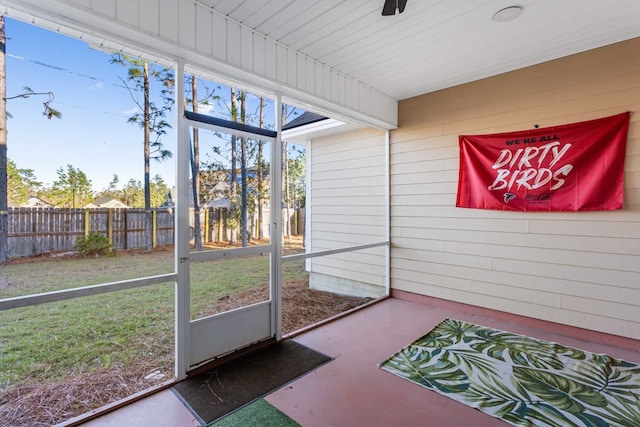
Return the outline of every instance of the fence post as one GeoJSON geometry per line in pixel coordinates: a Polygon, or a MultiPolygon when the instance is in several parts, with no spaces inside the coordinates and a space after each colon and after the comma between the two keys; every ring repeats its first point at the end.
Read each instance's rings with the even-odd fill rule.
{"type": "Polygon", "coordinates": [[[214,208],[208,208],[209,212],[209,223],[210,221],[209,228],[209,242],[215,242],[216,240],[216,229],[217,225],[216,220],[216,209],[214,208]]]}
{"type": "Polygon", "coordinates": [[[223,221],[224,221],[222,208],[219,208],[218,223],[217,243],[223,240],[223,221]]]}
{"type": "Polygon", "coordinates": [[[152,212],[152,247],[155,248],[157,243],[157,211],[155,208],[152,212]]]}
{"type": "Polygon", "coordinates": [[[124,233],[123,242],[123,247],[125,250],[128,249],[128,237],[129,233],[128,226],[128,209],[123,209],[124,218],[123,225],[123,235],[124,233]]]}
{"type": "Polygon", "coordinates": [[[108,211],[107,220],[107,235],[109,242],[110,246],[113,247],[113,215],[114,209],[109,207],[108,211]]]}
{"type": "Polygon", "coordinates": [[[208,234],[209,228],[209,209],[204,209],[204,224],[203,243],[206,243],[207,241],[208,234]]]}
{"type": "Polygon", "coordinates": [[[88,237],[90,230],[90,213],[88,207],[86,210],[85,208],[84,223],[84,233],[85,237],[88,237]]]}
{"type": "Polygon", "coordinates": [[[89,208],[86,208],[84,211],[84,237],[89,237],[89,230],[90,226],[89,222],[91,221],[91,216],[89,213],[89,208]]]}

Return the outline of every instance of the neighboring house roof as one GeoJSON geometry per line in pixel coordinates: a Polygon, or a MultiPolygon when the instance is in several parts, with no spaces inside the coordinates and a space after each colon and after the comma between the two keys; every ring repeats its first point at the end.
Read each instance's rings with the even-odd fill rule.
{"type": "Polygon", "coordinates": [[[231,205],[231,200],[227,196],[230,190],[230,184],[222,177],[223,180],[219,181],[212,185],[207,186],[207,200],[202,207],[209,208],[229,208],[231,205]]]}
{"type": "Polygon", "coordinates": [[[215,208],[213,209],[222,208],[229,208],[231,205],[231,200],[227,198],[219,198],[221,199],[210,200],[205,203],[203,207],[206,208],[215,208]]]}
{"type": "Polygon", "coordinates": [[[129,208],[129,206],[118,200],[107,196],[100,196],[94,201],[93,206],[100,208],[129,208]]]}
{"type": "Polygon", "coordinates": [[[231,184],[226,181],[219,181],[209,189],[208,188],[208,193],[219,194],[230,190],[230,185],[231,184]]]}
{"type": "Polygon", "coordinates": [[[35,196],[33,196],[28,198],[27,202],[24,203],[19,206],[21,207],[36,207],[49,208],[53,207],[52,205],[35,196]]]}
{"type": "MultiPolygon", "coordinates": [[[[228,197],[231,189],[230,181],[231,175],[229,170],[217,170],[213,171],[204,171],[200,173],[205,183],[205,188],[203,198],[207,201],[202,204],[202,208],[227,208],[231,206],[231,201],[228,197]]],[[[253,167],[247,169],[247,176],[254,179],[257,175],[257,169],[253,167]]],[[[239,186],[241,177],[239,169],[236,177],[239,186]]],[[[256,187],[252,185],[248,188],[248,192],[254,192],[256,187]]],[[[190,205],[193,206],[193,200],[192,193],[190,190],[190,205]]],[[[266,178],[264,182],[268,182],[269,178],[266,178]]]]}

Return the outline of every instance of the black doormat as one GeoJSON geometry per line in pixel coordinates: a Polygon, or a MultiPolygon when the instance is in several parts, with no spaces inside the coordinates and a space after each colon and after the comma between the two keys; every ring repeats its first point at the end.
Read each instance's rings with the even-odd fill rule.
{"type": "Polygon", "coordinates": [[[207,424],[248,403],[261,397],[317,367],[331,360],[331,358],[293,341],[289,340],[274,345],[266,349],[230,362],[176,384],[172,388],[177,395],[186,402],[200,423],[207,424]]]}

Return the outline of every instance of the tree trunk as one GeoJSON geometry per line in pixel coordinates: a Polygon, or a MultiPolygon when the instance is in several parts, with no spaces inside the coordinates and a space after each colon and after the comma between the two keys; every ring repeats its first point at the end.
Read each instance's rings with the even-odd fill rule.
{"type": "Polygon", "coordinates": [[[6,49],[5,20],[4,16],[0,15],[0,265],[8,260],[8,175],[7,143],[6,96],[6,68],[5,59],[6,49]]]}
{"type": "Polygon", "coordinates": [[[286,208],[286,228],[285,235],[290,237],[291,233],[291,195],[290,186],[289,165],[288,148],[288,144],[285,140],[283,143],[284,159],[283,157],[284,175],[285,202],[286,208]]]}
{"type": "MultiPolygon", "coordinates": [[[[236,217],[236,207],[235,209],[237,193],[237,175],[236,164],[237,158],[236,135],[231,135],[231,168],[230,197],[231,201],[230,210],[230,216],[232,220],[232,225],[230,235],[230,245],[235,245],[237,242],[237,227],[235,223],[236,217]]],[[[237,101],[234,87],[231,90],[231,94],[230,98],[231,106],[231,121],[237,121],[237,101]]]]}
{"type": "MultiPolygon", "coordinates": [[[[291,225],[290,204],[289,177],[288,152],[288,144],[286,141],[282,141],[281,153],[282,163],[282,182],[279,184],[282,185],[283,193],[284,208],[285,208],[283,236],[288,237],[290,236],[291,225]]],[[[282,113],[281,118],[283,127],[286,123],[288,116],[287,106],[282,103],[282,113]]]]}
{"type": "MultiPolygon", "coordinates": [[[[261,240],[264,238],[263,231],[263,188],[264,184],[263,175],[263,141],[259,139],[258,144],[257,171],[258,206],[258,239],[261,240]]],[[[264,97],[260,97],[259,124],[260,128],[264,128],[264,114],[265,102],[264,97]]]]}
{"type": "Polygon", "coordinates": [[[149,77],[148,64],[145,60],[143,64],[144,90],[144,177],[144,187],[145,221],[145,230],[146,250],[150,252],[153,250],[152,229],[152,218],[150,188],[150,86],[149,77]]]}
{"type": "MultiPolygon", "coordinates": [[[[241,231],[242,247],[246,247],[247,245],[248,224],[247,190],[247,137],[241,137],[241,205],[242,203],[241,231]]],[[[246,92],[242,91],[240,101],[241,108],[240,113],[240,119],[242,123],[245,123],[246,115],[246,92]]]]}
{"type": "MultiPolygon", "coordinates": [[[[281,153],[282,155],[282,180],[283,196],[285,208],[284,229],[284,236],[289,237],[291,228],[290,217],[290,201],[289,184],[288,151],[288,144],[286,141],[282,141],[281,153]]],[[[287,118],[287,107],[284,103],[282,106],[283,111],[281,116],[282,118],[282,125],[285,125],[287,118]]]]}
{"type": "MultiPolygon", "coordinates": [[[[191,157],[192,179],[193,204],[194,214],[194,246],[198,251],[202,251],[202,237],[200,221],[199,189],[200,181],[200,177],[199,166],[200,162],[199,149],[199,131],[195,126],[193,129],[193,148],[191,157]]],[[[192,111],[196,113],[198,112],[197,84],[197,78],[192,75],[192,111]]]]}

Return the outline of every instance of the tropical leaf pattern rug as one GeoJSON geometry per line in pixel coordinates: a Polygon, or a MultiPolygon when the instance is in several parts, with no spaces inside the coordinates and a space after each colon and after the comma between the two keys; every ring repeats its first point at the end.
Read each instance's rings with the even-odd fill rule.
{"type": "Polygon", "coordinates": [[[426,335],[418,339],[379,365],[382,369],[423,386],[517,426],[585,426],[592,427],[613,426],[640,427],[640,367],[635,364],[582,350],[447,318],[426,335]]]}

